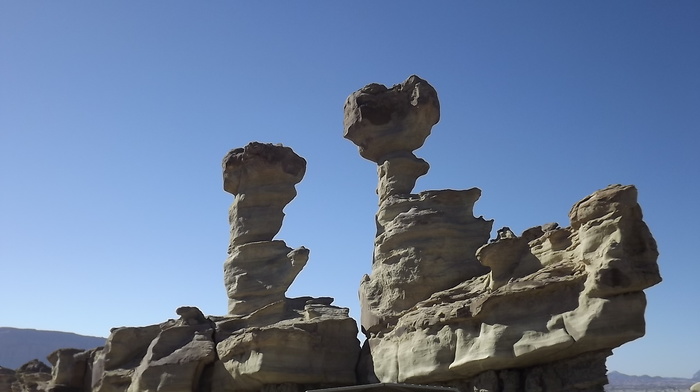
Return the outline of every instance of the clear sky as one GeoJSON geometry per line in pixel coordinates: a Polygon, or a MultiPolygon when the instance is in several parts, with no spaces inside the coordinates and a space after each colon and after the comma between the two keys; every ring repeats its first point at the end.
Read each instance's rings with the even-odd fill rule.
{"type": "Polygon", "coordinates": [[[253,141],[283,143],[308,160],[307,176],[297,187],[299,195],[287,208],[284,226],[278,237],[292,247],[305,246],[311,250],[310,260],[287,295],[331,296],[358,317],[357,289],[362,275],[370,272],[377,202],[375,165],[361,158],[353,144],[342,138],[343,101],[350,93],[373,81],[392,86],[417,73],[437,89],[442,105],[442,119],[417,155],[431,163],[431,171],[418,182],[416,190],[481,187],[483,194],[474,212],[518,232],[553,220],[566,227],[572,203],[611,183],[636,184],[646,220],[659,245],[663,282],[648,291],[647,336],[616,350],[607,368],[629,374],[689,377],[700,368],[698,238],[700,187],[700,1],[452,1],[430,2],[355,1],[251,2],[221,1],[4,1],[0,4],[0,326],[68,331],[106,337],[111,327],[150,325],[174,318],[177,306],[196,305],[206,314],[224,315],[227,302],[222,275],[228,240],[227,210],[234,197],[222,190],[220,160],[230,150],[253,141]]]}

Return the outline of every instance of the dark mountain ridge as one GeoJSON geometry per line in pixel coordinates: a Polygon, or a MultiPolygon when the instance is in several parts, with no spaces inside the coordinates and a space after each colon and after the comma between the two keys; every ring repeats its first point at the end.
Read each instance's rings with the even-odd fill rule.
{"type": "Polygon", "coordinates": [[[22,365],[34,359],[38,359],[44,363],[48,363],[46,357],[52,352],[60,348],[68,348],[89,349],[105,345],[106,338],[79,335],[74,333],[5,327],[0,327],[0,366],[11,369],[16,369],[22,365]]]}
{"type": "Polygon", "coordinates": [[[648,392],[663,391],[687,391],[692,385],[700,380],[700,371],[696,372],[693,378],[678,378],[642,375],[638,376],[628,375],[614,371],[610,371],[608,375],[609,384],[604,389],[609,392],[616,391],[621,392],[644,391],[648,392]]]}

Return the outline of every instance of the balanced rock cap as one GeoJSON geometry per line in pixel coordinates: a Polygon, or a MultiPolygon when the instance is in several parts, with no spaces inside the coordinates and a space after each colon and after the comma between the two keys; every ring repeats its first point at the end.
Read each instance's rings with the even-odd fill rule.
{"type": "Polygon", "coordinates": [[[390,88],[374,83],[366,86],[350,95],[344,104],[344,137],[357,145],[361,156],[379,164],[389,157],[409,153],[421,147],[431,131],[432,126],[439,121],[440,114],[439,103],[436,90],[426,81],[413,74],[406,81],[390,88]]]}
{"type": "Polygon", "coordinates": [[[244,147],[231,150],[224,158],[222,163],[224,184],[224,190],[235,195],[242,191],[241,186],[258,186],[276,183],[288,183],[292,185],[299,183],[305,174],[306,166],[306,160],[295,153],[291,148],[278,144],[252,142],[244,147]]]}

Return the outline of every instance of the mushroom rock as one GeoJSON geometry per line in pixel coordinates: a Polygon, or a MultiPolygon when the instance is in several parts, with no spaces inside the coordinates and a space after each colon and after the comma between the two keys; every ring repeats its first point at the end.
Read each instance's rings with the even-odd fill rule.
{"type": "Polygon", "coordinates": [[[498,230],[496,239],[489,242],[492,221],[473,217],[472,207],[481,195],[480,189],[427,191],[411,194],[416,178],[426,173],[428,166],[412,154],[421,146],[439,117],[437,96],[428,83],[414,76],[391,89],[374,83],[350,95],[345,105],[345,136],[359,146],[360,155],[379,164],[379,205],[372,270],[360,283],[363,330],[367,338],[358,363],[358,378],[367,382],[445,385],[464,390],[498,391],[523,390],[601,391],[607,382],[605,362],[612,349],[644,335],[645,289],[660,282],[657,245],[642,218],[634,185],[611,185],[575,203],[569,214],[571,225],[565,228],[553,223],[530,228],[518,236],[508,228],[498,230]]]}
{"type": "Polygon", "coordinates": [[[276,385],[353,385],[356,381],[355,366],[359,352],[356,322],[350,318],[348,309],[332,306],[333,298],[285,298],[286,291],[308,260],[309,250],[303,247],[292,249],[282,241],[273,239],[281,227],[284,207],[296,196],[295,185],[303,179],[307,162],[288,147],[253,142],[242,148],[234,149],[225,156],[223,163],[224,190],[235,195],[229,214],[231,237],[227,259],[224,265],[224,279],[229,301],[227,317],[210,318],[215,326],[216,361],[208,373],[205,389],[219,390],[256,391],[276,385]]]}
{"type": "Polygon", "coordinates": [[[421,147],[440,117],[439,104],[436,91],[428,82],[414,75],[402,83],[389,88],[378,84],[371,84],[350,95],[345,103],[344,136],[357,145],[361,156],[378,164],[378,178],[379,211],[376,216],[377,227],[372,273],[362,279],[360,290],[363,329],[368,330],[385,323],[437,291],[449,288],[466,279],[486,273],[488,269],[476,261],[475,250],[488,241],[492,222],[473,217],[473,206],[482,193],[479,189],[429,191],[411,194],[417,178],[427,173],[429,167],[428,163],[414,156],[413,151],[421,147]]]}
{"type": "Polygon", "coordinates": [[[302,180],[306,169],[306,161],[295,153],[291,148],[277,145],[252,142],[244,147],[231,150],[224,158],[222,164],[223,168],[224,190],[236,196],[230,209],[229,218],[231,226],[231,246],[260,241],[270,241],[280,231],[284,215],[283,209],[296,195],[295,185],[302,180]]]}
{"type": "Polygon", "coordinates": [[[439,103],[435,89],[423,79],[413,75],[401,84],[388,88],[379,84],[371,84],[350,95],[347,99],[344,108],[344,137],[357,145],[361,156],[378,164],[378,170],[380,179],[377,191],[382,201],[391,195],[409,194],[414,186],[417,178],[427,173],[429,167],[428,163],[414,156],[413,151],[421,147],[431,132],[432,127],[440,120],[439,103]]]}
{"type": "Polygon", "coordinates": [[[291,249],[282,241],[273,241],[274,236],[279,232],[284,215],[283,209],[296,195],[295,185],[301,181],[306,169],[306,161],[288,147],[254,142],[243,147],[232,150],[223,159],[224,190],[236,196],[229,212],[229,220],[231,227],[231,236],[227,260],[224,265],[224,279],[229,301],[229,315],[247,315],[274,303],[285,300],[284,294],[308,260],[309,251],[305,248],[291,249]]]}
{"type": "Polygon", "coordinates": [[[284,207],[296,196],[295,186],[303,177],[307,163],[288,147],[254,142],[227,154],[223,162],[224,189],[236,196],[230,209],[231,237],[224,269],[224,279],[229,301],[228,314],[224,316],[206,316],[195,306],[181,306],[176,311],[180,318],[152,326],[118,328],[113,330],[104,348],[95,358],[91,381],[93,392],[184,391],[235,391],[248,392],[274,389],[281,385],[290,390],[297,390],[303,387],[353,385],[356,381],[355,366],[359,352],[356,322],[348,316],[349,309],[330,305],[334,299],[327,297],[285,298],[285,292],[308,260],[309,251],[303,247],[293,249],[274,237],[281,227],[284,207]]]}

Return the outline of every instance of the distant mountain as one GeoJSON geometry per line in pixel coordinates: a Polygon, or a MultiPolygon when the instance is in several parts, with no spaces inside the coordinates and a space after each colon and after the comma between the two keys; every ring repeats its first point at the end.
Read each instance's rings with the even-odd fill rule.
{"type": "Polygon", "coordinates": [[[692,385],[697,382],[696,378],[700,377],[700,370],[695,374],[692,379],[680,378],[671,378],[655,376],[633,376],[624,374],[614,371],[608,373],[609,384],[605,388],[605,392],[673,392],[680,391],[687,392],[692,385]]]}
{"type": "Polygon", "coordinates": [[[54,351],[60,348],[70,348],[89,349],[105,345],[106,338],[85,336],[72,333],[52,331],[47,331],[31,329],[22,329],[6,327],[0,327],[0,366],[11,369],[16,369],[22,365],[33,359],[38,359],[43,362],[48,364],[46,357],[54,351]]]}

